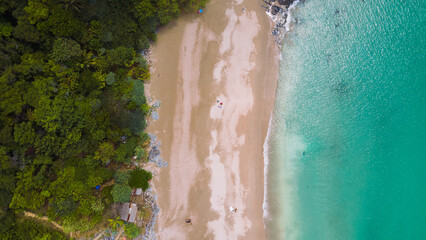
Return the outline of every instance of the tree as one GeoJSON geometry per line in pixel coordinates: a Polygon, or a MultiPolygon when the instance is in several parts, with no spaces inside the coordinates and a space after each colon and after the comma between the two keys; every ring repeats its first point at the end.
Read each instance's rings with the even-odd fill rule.
{"type": "Polygon", "coordinates": [[[105,81],[107,85],[113,85],[111,84],[115,83],[115,74],[114,72],[110,72],[106,77],[105,81]]]}
{"type": "Polygon", "coordinates": [[[104,206],[100,199],[96,199],[95,201],[91,203],[91,207],[93,211],[98,212],[102,212],[104,210],[104,206]]]}
{"type": "Polygon", "coordinates": [[[42,224],[38,223],[25,219],[15,219],[17,220],[12,227],[5,232],[0,234],[0,238],[5,240],[26,239],[49,240],[63,240],[70,239],[66,235],[59,231],[55,229],[45,226],[42,224]]]}
{"type": "Polygon", "coordinates": [[[92,20],[86,30],[84,36],[83,34],[82,42],[89,45],[91,49],[96,50],[102,48],[102,38],[103,32],[102,25],[99,21],[95,20],[92,20]]]}
{"type": "Polygon", "coordinates": [[[108,163],[115,153],[114,148],[112,143],[108,142],[104,142],[100,144],[98,149],[95,153],[94,159],[97,160],[103,160],[101,161],[105,164],[108,163]]]}
{"type": "Polygon", "coordinates": [[[157,4],[158,4],[159,11],[158,9],[158,15],[160,20],[160,24],[165,24],[169,22],[173,19],[177,17],[179,14],[180,13],[178,4],[177,4],[176,0],[159,0],[157,4]]]}
{"type": "Polygon", "coordinates": [[[7,210],[6,211],[2,211],[0,214],[0,237],[2,237],[1,239],[5,239],[4,236],[7,236],[7,234],[13,226],[15,224],[16,218],[15,213],[14,215],[13,211],[7,210]]]}
{"type": "Polygon", "coordinates": [[[136,53],[135,52],[133,48],[129,47],[126,47],[120,46],[116,48],[108,51],[107,54],[107,60],[110,65],[116,65],[123,66],[125,65],[134,58],[136,53]]]}
{"type": "MultiPolygon", "coordinates": [[[[182,1],[193,2],[195,6],[203,0],[133,0],[129,1],[103,0],[100,5],[80,0],[8,0],[0,2],[0,135],[0,239],[62,239],[62,236],[22,221],[15,213],[24,210],[47,211],[48,217],[57,219],[67,231],[86,231],[102,218],[102,212],[112,201],[123,202],[130,199],[129,173],[117,172],[113,186],[103,188],[101,202],[96,186],[112,178],[114,171],[108,169],[107,163],[113,160],[111,169],[130,163],[132,156],[142,157],[147,154],[144,150],[149,138],[143,131],[146,125],[145,116],[150,110],[145,98],[144,81],[150,78],[148,62],[138,52],[149,47],[150,41],[155,41],[158,28],[178,15],[180,6],[188,6],[182,1]]],[[[147,188],[150,175],[142,181],[133,179],[136,186],[147,188]]]]}
{"type": "Polygon", "coordinates": [[[46,2],[44,1],[30,0],[28,2],[28,7],[27,5],[24,9],[29,15],[29,17],[28,17],[32,25],[36,23],[40,20],[45,19],[48,17],[49,10],[47,5],[42,2],[46,2]]]}
{"type": "Polygon", "coordinates": [[[40,40],[40,34],[35,26],[31,24],[28,20],[24,19],[20,19],[18,20],[18,24],[13,30],[13,34],[15,38],[19,39],[24,40],[31,43],[38,43],[40,40]]]}
{"type": "Polygon", "coordinates": [[[135,16],[136,16],[140,23],[144,24],[148,18],[150,18],[155,16],[156,10],[154,6],[152,5],[151,1],[147,0],[137,0],[139,1],[135,1],[132,10],[135,16]]]}
{"type": "Polygon", "coordinates": [[[185,10],[194,12],[196,11],[201,7],[205,7],[205,4],[209,1],[207,0],[178,0],[179,2],[179,6],[185,10]]]}
{"type": "MultiPolygon", "coordinates": [[[[131,159],[131,157],[133,157],[135,147],[137,146],[137,139],[133,137],[131,138],[129,138],[125,143],[121,143],[117,149],[115,157],[115,161],[117,162],[124,163],[130,163],[131,159]]],[[[138,123],[140,124],[140,118],[138,123]]],[[[131,120],[130,123],[132,123],[131,120]]],[[[127,124],[131,125],[128,123],[127,123],[127,124]]]]}
{"type": "Polygon", "coordinates": [[[122,203],[130,201],[130,197],[132,192],[131,188],[128,185],[124,184],[115,184],[111,193],[113,197],[113,201],[116,202],[122,202],[122,203]]]}
{"type": "Polygon", "coordinates": [[[141,146],[137,146],[135,149],[135,154],[138,159],[139,159],[147,157],[147,153],[146,152],[141,146]]]}
{"type": "Polygon", "coordinates": [[[141,231],[139,227],[132,223],[129,223],[124,226],[125,232],[127,236],[133,239],[134,238],[141,234],[141,231]]]}
{"type": "Polygon", "coordinates": [[[145,103],[146,103],[146,99],[144,95],[144,82],[138,79],[132,79],[131,81],[133,86],[133,90],[131,94],[131,100],[135,102],[138,106],[140,106],[145,103]]]}
{"type": "Polygon", "coordinates": [[[79,44],[75,41],[71,39],[59,38],[54,41],[51,57],[56,61],[59,62],[65,62],[71,60],[76,59],[82,55],[83,53],[79,44]]]}
{"type": "Polygon", "coordinates": [[[13,29],[12,25],[8,22],[4,22],[0,20],[0,36],[8,37],[11,36],[13,29]]]}
{"type": "Polygon", "coordinates": [[[15,188],[13,197],[9,207],[19,210],[28,209],[36,209],[42,206],[46,198],[46,196],[40,193],[47,188],[46,179],[44,175],[46,168],[44,165],[38,172],[34,166],[29,166],[23,171],[18,173],[17,176],[18,181],[15,188]]]}
{"type": "Polygon", "coordinates": [[[32,123],[30,122],[22,122],[24,123],[16,124],[15,123],[14,134],[14,141],[22,145],[33,144],[37,137],[37,136],[34,129],[33,130],[32,123]]]}
{"type": "Polygon", "coordinates": [[[109,225],[107,225],[113,229],[113,230],[117,230],[118,228],[124,224],[124,223],[121,219],[120,221],[120,217],[118,217],[114,219],[108,219],[109,225]]]}
{"type": "Polygon", "coordinates": [[[95,223],[86,217],[82,217],[84,218],[75,219],[71,218],[65,218],[63,222],[63,227],[65,232],[73,232],[77,231],[84,232],[88,230],[93,227],[95,223]]]}
{"type": "Polygon", "coordinates": [[[131,171],[130,175],[129,186],[133,188],[142,188],[144,192],[145,191],[149,188],[149,182],[152,178],[152,173],[143,169],[139,168],[134,169],[136,170],[131,171]]]}
{"type": "Polygon", "coordinates": [[[51,33],[57,37],[73,38],[79,40],[81,37],[84,30],[85,24],[80,20],[76,16],[72,11],[67,10],[57,4],[56,6],[50,8],[50,13],[51,13],[48,17],[46,21],[37,23],[37,27],[40,32],[47,33],[51,33]]]}
{"type": "Polygon", "coordinates": [[[83,4],[81,0],[62,0],[61,3],[64,9],[71,10],[73,10],[77,12],[81,12],[80,11],[83,6],[83,4]]]}
{"type": "MultiPolygon", "coordinates": [[[[5,176],[2,171],[5,171],[11,167],[10,160],[11,159],[9,155],[7,153],[7,148],[4,146],[0,145],[0,180],[3,180],[3,176],[5,176]]],[[[0,181],[0,186],[2,186],[3,181],[0,181]]],[[[15,179],[13,178],[9,179],[11,180],[15,179]]],[[[12,188],[8,190],[12,190],[14,188],[12,188]]],[[[5,180],[7,179],[6,177],[5,180]]]]}

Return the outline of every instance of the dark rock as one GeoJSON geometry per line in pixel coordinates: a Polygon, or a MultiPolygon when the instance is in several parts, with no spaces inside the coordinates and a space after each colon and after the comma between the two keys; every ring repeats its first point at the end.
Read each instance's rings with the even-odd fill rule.
{"type": "Polygon", "coordinates": [[[149,153],[149,159],[153,159],[161,154],[160,153],[160,152],[158,148],[156,147],[158,146],[154,146],[149,153]]]}
{"type": "Polygon", "coordinates": [[[278,0],[279,4],[280,4],[286,7],[287,8],[296,0],[278,0]]]}
{"type": "Polygon", "coordinates": [[[281,8],[277,6],[273,5],[275,6],[272,6],[271,10],[271,14],[274,15],[275,15],[280,12],[281,8]]]}
{"type": "Polygon", "coordinates": [[[161,101],[160,100],[156,100],[154,104],[153,103],[152,107],[157,108],[159,108],[161,103],[161,101]]]}

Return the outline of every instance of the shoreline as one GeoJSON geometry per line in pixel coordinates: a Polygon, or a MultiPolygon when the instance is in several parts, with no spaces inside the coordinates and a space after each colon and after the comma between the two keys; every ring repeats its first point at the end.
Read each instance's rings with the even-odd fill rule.
{"type": "MultiPolygon", "coordinates": [[[[279,58],[278,65],[279,66],[281,62],[281,50],[283,46],[283,42],[287,32],[291,31],[291,26],[294,21],[292,17],[292,12],[296,7],[304,2],[304,0],[293,0],[285,1],[286,6],[280,5],[279,1],[275,2],[263,0],[269,5],[267,6],[262,5],[262,7],[266,9],[266,13],[269,17],[273,24],[272,34],[274,37],[276,43],[280,50],[278,54],[279,54],[279,58]]],[[[263,147],[264,169],[264,189],[263,193],[264,195],[262,208],[263,210],[263,214],[264,228],[266,236],[269,236],[268,231],[272,226],[270,226],[273,220],[271,215],[269,203],[270,194],[268,189],[269,185],[270,163],[271,159],[270,148],[274,118],[274,114],[275,102],[273,108],[271,111],[270,118],[268,124],[267,134],[264,141],[263,147]]],[[[278,84],[278,78],[280,74],[278,68],[277,70],[278,74],[277,79],[278,84]]],[[[276,94],[273,95],[276,97],[276,94]]]]}
{"type": "Polygon", "coordinates": [[[263,148],[264,168],[264,191],[263,193],[264,195],[262,207],[263,211],[263,217],[265,232],[267,228],[266,229],[267,221],[271,220],[269,209],[268,194],[268,186],[269,166],[270,162],[269,153],[269,147],[271,135],[271,131],[273,118],[273,111],[272,109],[268,127],[267,134],[264,141],[263,148]]]}
{"type": "Polygon", "coordinates": [[[158,239],[242,238],[257,239],[265,239],[263,216],[264,192],[264,159],[263,150],[273,106],[278,73],[279,51],[271,34],[272,22],[258,3],[242,2],[227,3],[219,1],[208,4],[204,14],[193,14],[181,17],[161,30],[150,54],[152,76],[148,89],[148,94],[162,102],[162,106],[158,109],[159,119],[148,126],[147,132],[155,134],[162,144],[161,155],[170,166],[160,169],[156,167],[152,189],[157,194],[160,210],[155,227],[158,239]],[[192,218],[193,225],[188,225],[183,222],[185,218],[192,218]],[[239,210],[234,213],[229,211],[229,207],[234,207],[239,210]],[[218,105],[217,101],[224,102],[223,106],[218,105]],[[218,15],[225,15],[218,21],[218,15]],[[251,26],[251,32],[246,26],[251,26]]]}

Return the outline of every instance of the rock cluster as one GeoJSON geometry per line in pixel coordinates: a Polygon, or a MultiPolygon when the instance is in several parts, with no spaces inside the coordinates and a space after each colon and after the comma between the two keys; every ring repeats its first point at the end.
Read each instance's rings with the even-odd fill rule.
{"type": "Polygon", "coordinates": [[[149,133],[150,141],[150,146],[151,150],[149,151],[148,160],[157,164],[158,167],[167,167],[168,165],[168,163],[161,158],[160,155],[161,154],[160,147],[161,144],[160,141],[157,141],[157,137],[153,134],[149,133]]]}
{"type": "Polygon", "coordinates": [[[268,6],[263,6],[268,14],[271,18],[275,25],[271,33],[275,36],[275,41],[281,46],[283,42],[285,34],[288,30],[288,15],[291,7],[299,2],[301,0],[278,0],[278,2],[275,0],[263,0],[268,6]]]}
{"type": "Polygon", "coordinates": [[[156,235],[154,231],[154,226],[157,219],[158,211],[159,213],[159,208],[156,202],[157,202],[157,196],[150,190],[152,189],[148,189],[145,193],[145,206],[149,206],[151,211],[151,217],[148,223],[146,224],[145,229],[145,234],[140,238],[135,238],[137,239],[150,240],[154,240],[156,239],[156,235]]]}
{"type": "Polygon", "coordinates": [[[160,100],[156,100],[152,106],[151,107],[150,113],[151,111],[150,118],[155,121],[159,119],[159,116],[157,110],[159,107],[161,103],[160,100]]]}
{"type": "Polygon", "coordinates": [[[139,227],[143,227],[144,229],[144,233],[132,239],[137,240],[157,240],[155,231],[154,233],[154,228],[159,210],[159,208],[156,202],[157,201],[157,197],[153,192],[151,188],[148,189],[148,190],[144,192],[144,198],[142,206],[143,206],[144,210],[143,211],[148,215],[141,215],[140,220],[139,218],[137,222],[136,220],[136,225],[139,227]]]}

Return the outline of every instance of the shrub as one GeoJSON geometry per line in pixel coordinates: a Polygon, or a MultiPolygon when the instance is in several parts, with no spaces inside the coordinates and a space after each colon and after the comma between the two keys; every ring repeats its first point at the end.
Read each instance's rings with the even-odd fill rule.
{"type": "Polygon", "coordinates": [[[135,155],[136,155],[138,159],[145,158],[147,155],[145,151],[141,146],[137,146],[135,149],[135,155]]]}
{"type": "Polygon", "coordinates": [[[127,184],[129,180],[130,176],[128,172],[124,171],[116,171],[114,175],[114,179],[116,184],[127,184]]]}
{"type": "Polygon", "coordinates": [[[140,139],[141,143],[144,144],[149,143],[150,139],[149,135],[147,133],[143,132],[142,134],[141,132],[140,139]]]}
{"type": "Polygon", "coordinates": [[[101,196],[104,201],[106,201],[110,202],[112,199],[112,193],[111,193],[114,186],[112,185],[108,186],[105,186],[102,190],[101,196]]]}
{"type": "Polygon", "coordinates": [[[104,206],[102,202],[98,199],[95,200],[95,201],[91,203],[91,207],[93,211],[98,212],[102,212],[104,210],[104,206]]]}
{"type": "Polygon", "coordinates": [[[137,45],[139,49],[144,50],[149,48],[150,46],[149,39],[145,36],[143,36],[139,39],[138,44],[139,45],[137,45]]]}
{"type": "Polygon", "coordinates": [[[69,218],[65,218],[63,222],[63,227],[64,231],[68,233],[78,231],[83,232],[87,231],[93,227],[95,223],[91,221],[87,218],[81,218],[77,220],[75,219],[69,218]]]}
{"type": "Polygon", "coordinates": [[[136,236],[140,235],[141,231],[140,232],[139,226],[138,228],[135,224],[131,223],[130,223],[125,225],[125,232],[128,237],[133,238],[138,237],[136,236]]]}
{"type": "Polygon", "coordinates": [[[142,80],[136,79],[132,79],[132,83],[133,87],[132,91],[131,96],[132,101],[136,102],[137,105],[140,106],[145,103],[146,103],[146,100],[144,92],[144,83],[142,80]]]}
{"type": "MultiPolygon", "coordinates": [[[[130,163],[131,159],[132,155],[133,157],[134,150],[137,145],[137,139],[134,137],[130,137],[125,143],[121,143],[117,149],[115,158],[116,162],[126,163],[130,163]]],[[[138,121],[141,122],[141,120],[138,121]]]]}
{"type": "Polygon", "coordinates": [[[131,188],[127,185],[123,184],[115,184],[111,193],[113,198],[113,201],[116,202],[126,202],[130,201],[130,196],[132,192],[131,188]]]}
{"type": "Polygon", "coordinates": [[[37,221],[30,221],[26,219],[19,219],[6,231],[0,233],[0,239],[34,239],[59,240],[63,240],[70,239],[66,235],[59,231],[47,225],[37,221]]]}
{"type": "Polygon", "coordinates": [[[104,182],[112,178],[114,174],[114,171],[109,169],[104,168],[100,168],[96,171],[99,177],[101,177],[102,181],[104,182]]]}
{"type": "Polygon", "coordinates": [[[146,104],[142,104],[140,108],[141,108],[142,112],[142,113],[145,117],[149,112],[150,108],[148,104],[144,103],[146,104]]]}
{"type": "Polygon", "coordinates": [[[142,188],[144,192],[145,191],[149,188],[149,185],[148,181],[152,179],[152,173],[143,169],[137,168],[131,172],[130,175],[129,186],[133,188],[142,188]]]}

